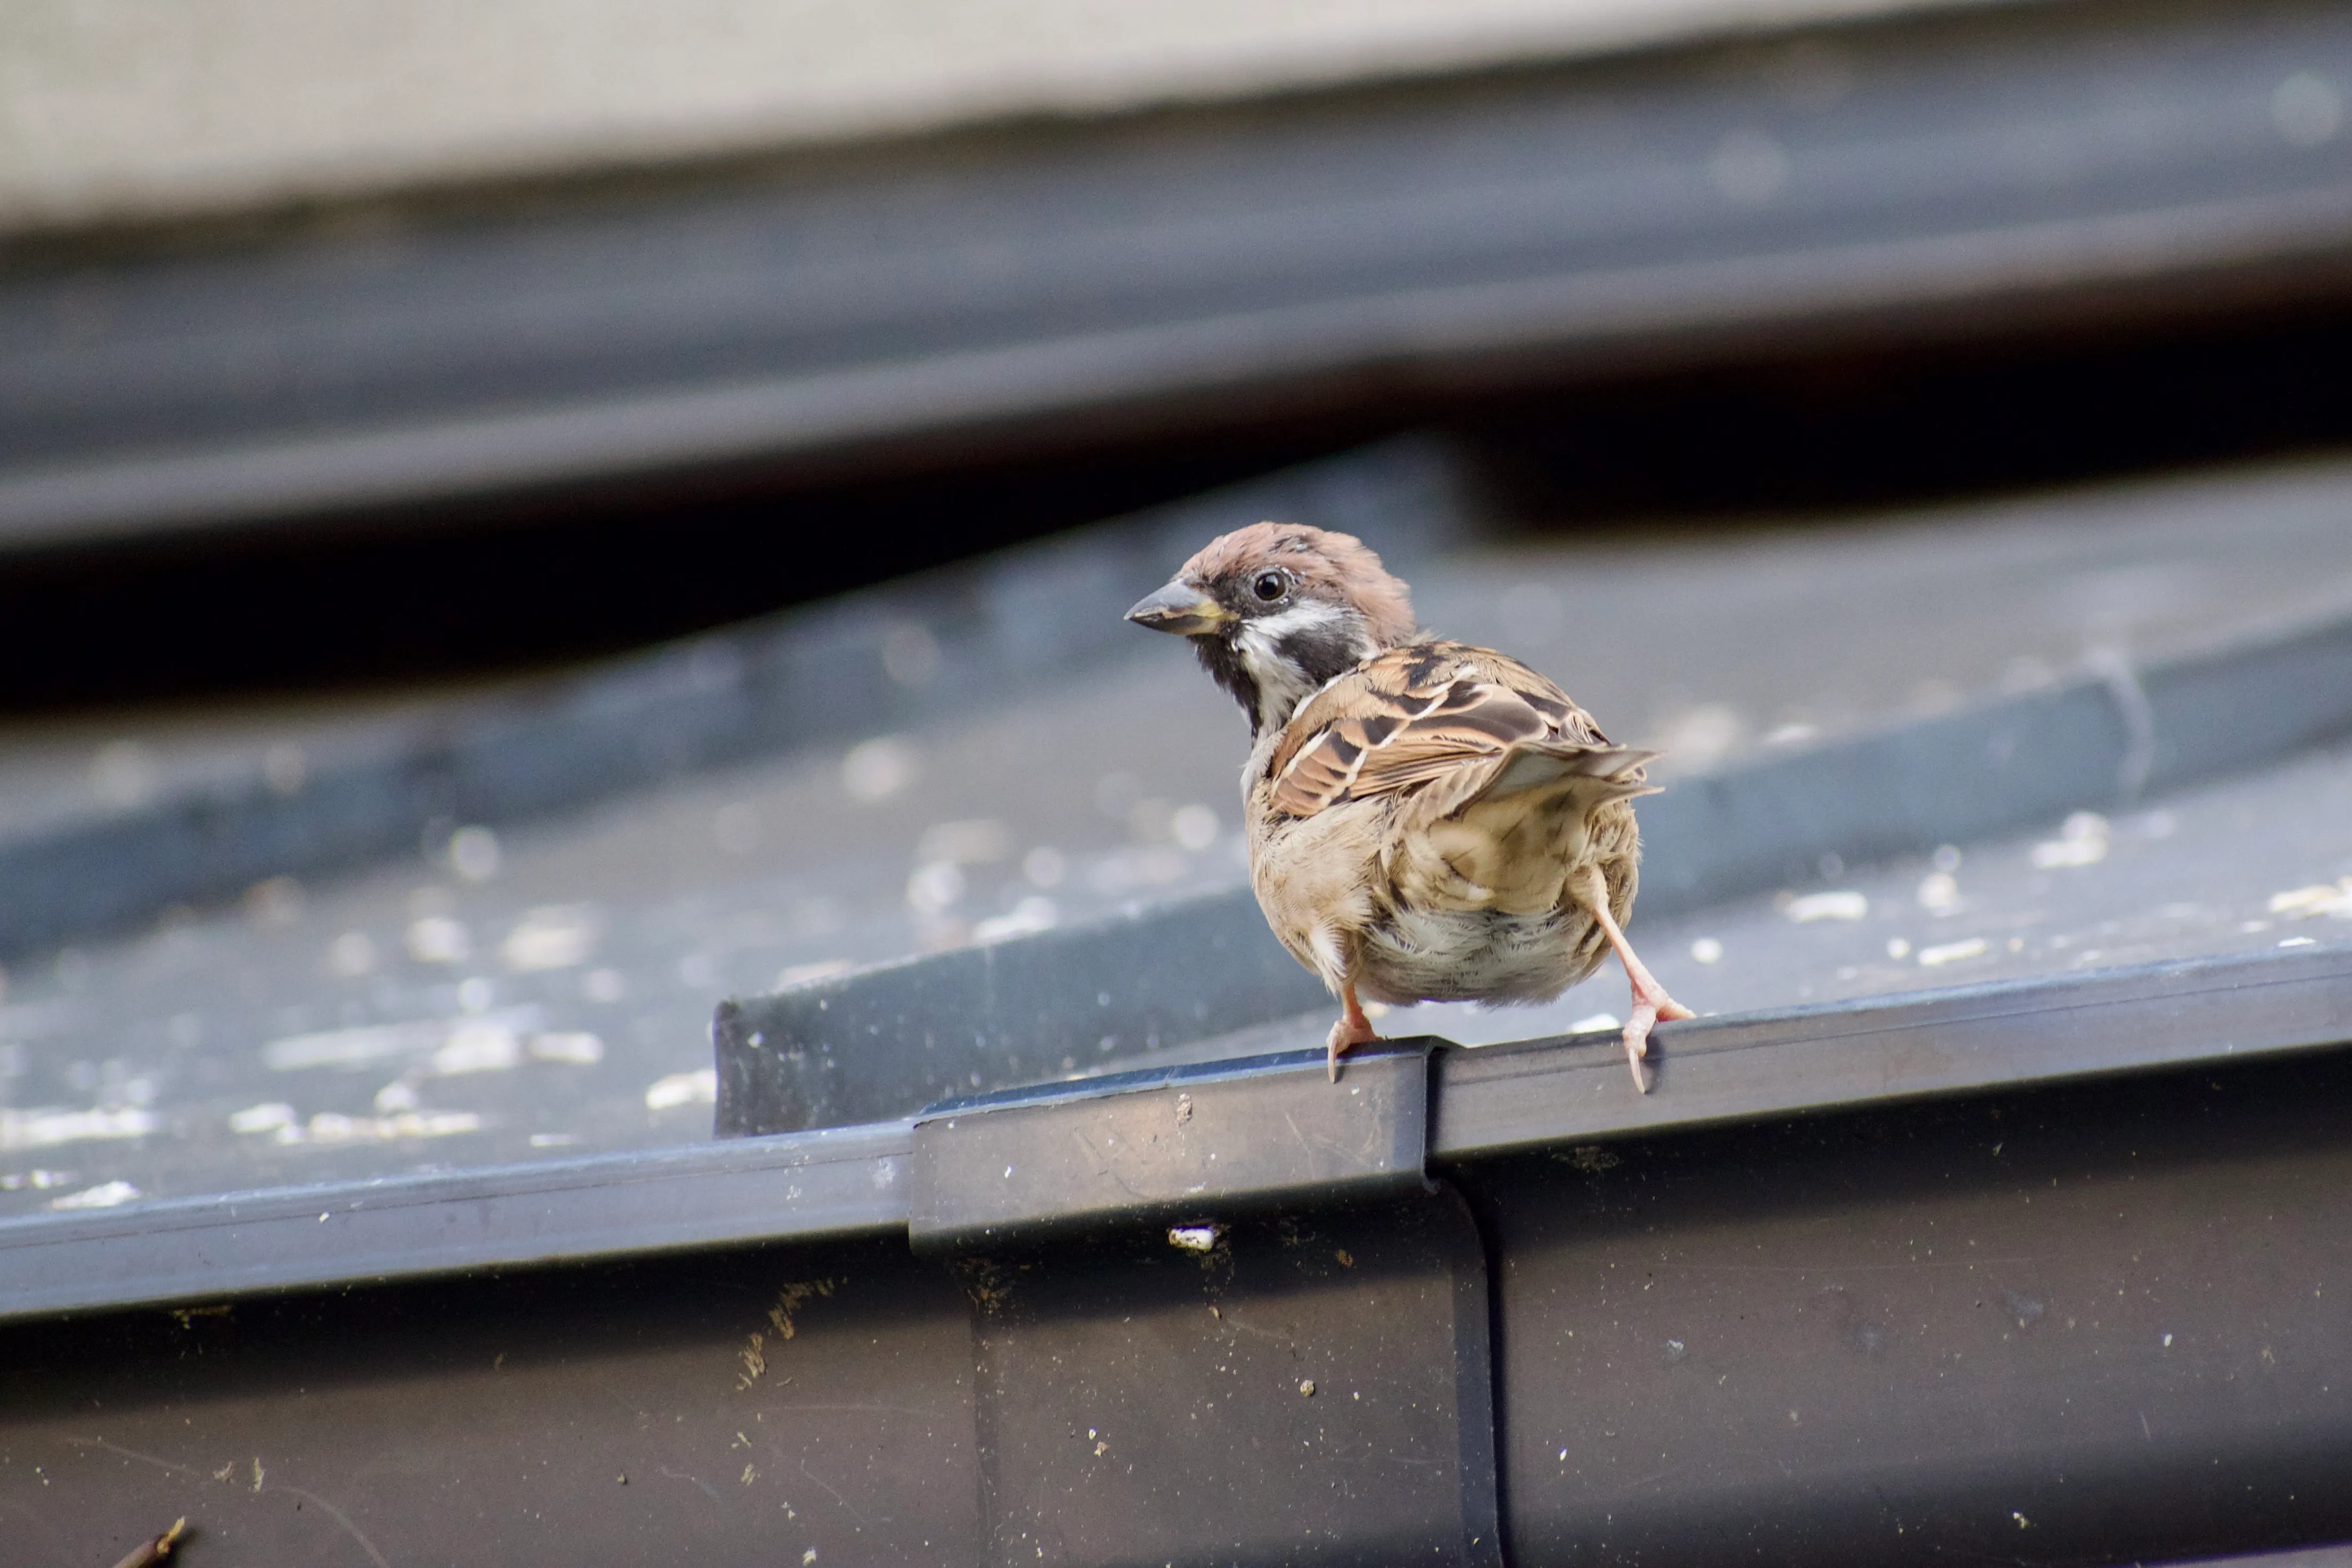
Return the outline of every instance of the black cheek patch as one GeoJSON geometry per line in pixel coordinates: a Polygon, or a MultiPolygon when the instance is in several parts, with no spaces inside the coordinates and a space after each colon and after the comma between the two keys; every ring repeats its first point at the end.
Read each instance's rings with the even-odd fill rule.
{"type": "Polygon", "coordinates": [[[1300,672],[1311,688],[1318,687],[1335,676],[1353,667],[1359,661],[1355,641],[1345,629],[1338,627],[1316,627],[1292,633],[1275,645],[1276,655],[1300,672]]]}

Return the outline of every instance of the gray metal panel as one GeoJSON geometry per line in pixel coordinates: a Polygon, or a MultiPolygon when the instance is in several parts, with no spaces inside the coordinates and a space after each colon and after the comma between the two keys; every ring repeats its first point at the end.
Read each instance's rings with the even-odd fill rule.
{"type": "Polygon", "coordinates": [[[1209,1222],[1290,1205],[1324,1204],[1421,1187],[1426,1141],[1430,1042],[1400,1042],[1349,1056],[1336,1084],[1317,1052],[1116,1077],[1059,1090],[935,1108],[915,1124],[908,1233],[918,1249],[981,1248],[1055,1232],[1128,1227],[1153,1218],[1209,1222]]]}
{"type": "Polygon", "coordinates": [[[1850,863],[1970,839],[2022,822],[2056,818],[2074,809],[2133,803],[2146,791],[2239,769],[2352,731],[2352,619],[2280,630],[2229,646],[2137,667],[2117,658],[2104,674],[2027,694],[1982,701],[1945,716],[1910,722],[1874,734],[1683,781],[1639,808],[1643,829],[1643,908],[1681,909],[1806,877],[1819,855],[1834,852],[1850,863]]]}
{"type": "Polygon", "coordinates": [[[2297,72],[2343,79],[2352,58],[2352,24],[2333,5],[2139,4],[2021,7],[1822,30],[1782,51],[1707,49],[1099,123],[924,141],[862,154],[808,158],[692,189],[302,235],[245,253],[21,266],[0,298],[0,537],[22,545],[134,535],[751,458],[844,454],[938,437],[1034,438],[1089,414],[1225,418],[1239,400],[1352,397],[1365,375],[1496,376],[1601,364],[1848,329],[2209,302],[2234,288],[2333,287],[2352,228],[2352,143],[2273,97],[2297,72]]]}
{"type": "Polygon", "coordinates": [[[1275,941],[1246,894],[1224,894],[1149,908],[1126,917],[930,956],[765,997],[722,1003],[713,1025],[719,1088],[715,1128],[724,1137],[896,1116],[961,1092],[1036,1083],[1315,1007],[1323,988],[1275,941]]]}
{"type": "MultiPolygon", "coordinates": [[[[2168,1067],[2221,1063],[2352,1041],[2352,950],[2292,952],[1668,1027],[1660,1034],[1658,1091],[1636,1096],[1613,1038],[1439,1051],[1428,1114],[1429,1157],[1472,1164],[1512,1148],[1573,1144],[2168,1067]]],[[[908,1224],[914,1143],[905,1122],[480,1172],[131,1205],[101,1214],[42,1216],[0,1223],[0,1318],[691,1248],[891,1229],[908,1224]]],[[[1207,1119],[1220,1166],[1230,1160],[1250,1174],[1219,1192],[1220,1205],[1248,1208],[1279,1188],[1310,1200],[1419,1176],[1414,1103],[1397,1078],[1375,1116],[1324,1080],[1318,1053],[1286,1054],[1135,1075],[1145,1120],[1170,1118],[1193,1076],[1224,1084],[1234,1120],[1207,1119]],[[1322,1152],[1303,1157],[1292,1119],[1268,1130],[1267,1117],[1335,1117],[1322,1152]]],[[[1114,1188],[1126,1171],[1106,1163],[1069,1162],[1069,1145],[1043,1149],[1039,1139],[1098,1126],[1118,1081],[1045,1086],[943,1110],[974,1127],[969,1147],[1019,1151],[979,1174],[1031,1163],[1017,1205],[983,1212],[984,1185],[962,1172],[956,1131],[932,1145],[929,1232],[949,1238],[961,1227],[1050,1232],[1147,1208],[1182,1209],[1186,1195],[1114,1188]]],[[[1408,1077],[1417,1047],[1392,1059],[1408,1077]]]]}
{"type": "Polygon", "coordinates": [[[897,1230],[906,1223],[909,1128],[898,1124],[437,1176],[335,1184],[145,1204],[90,1215],[0,1221],[0,1320],[100,1309],[662,1252],[777,1239],[811,1239],[897,1230]]]}
{"type": "Polygon", "coordinates": [[[1467,1160],[1506,1150],[2160,1068],[2168,1064],[2260,1057],[2352,1042],[2352,951],[2322,949],[2107,972],[2095,979],[2007,983],[1750,1018],[1701,1020],[1662,1026],[1654,1037],[1654,1093],[1634,1094],[1614,1033],[1580,1046],[1541,1041],[1442,1054],[1431,1133],[1432,1159],[1467,1160]]]}

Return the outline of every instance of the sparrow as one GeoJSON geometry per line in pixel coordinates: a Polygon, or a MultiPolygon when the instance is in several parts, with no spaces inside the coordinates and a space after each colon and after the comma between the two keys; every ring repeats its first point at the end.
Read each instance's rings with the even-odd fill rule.
{"type": "Polygon", "coordinates": [[[1343,1010],[1327,1040],[1332,1078],[1345,1051],[1378,1039],[1361,1001],[1542,1002],[1590,975],[1613,949],[1632,984],[1632,1015],[1622,1034],[1635,1082],[1646,1093],[1648,1036],[1656,1020],[1691,1018],[1643,964],[1622,932],[1636,893],[1640,844],[1632,800],[1653,792],[1643,768],[1657,753],[1619,747],[1553,682],[1506,654],[1417,632],[1407,589],[1359,538],[1310,527],[1264,522],[1216,538],[1126,615],[1133,623],[1188,638],[1210,675],[1241,704],[1253,735],[1242,784],[1251,884],[1275,936],[1338,998],[1343,1010]]]}

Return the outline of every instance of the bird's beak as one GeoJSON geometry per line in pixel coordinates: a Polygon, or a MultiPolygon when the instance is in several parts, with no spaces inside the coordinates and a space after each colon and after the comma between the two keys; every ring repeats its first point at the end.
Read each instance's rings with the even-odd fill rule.
{"type": "Polygon", "coordinates": [[[1126,620],[1142,626],[1175,634],[1190,636],[1213,632],[1235,619],[1234,613],[1180,580],[1173,581],[1139,602],[1127,612],[1126,620]]]}

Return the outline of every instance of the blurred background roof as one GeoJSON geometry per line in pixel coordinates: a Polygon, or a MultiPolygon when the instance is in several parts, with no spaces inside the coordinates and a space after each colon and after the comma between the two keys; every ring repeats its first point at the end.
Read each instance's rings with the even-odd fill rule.
{"type": "Polygon", "coordinates": [[[299,0],[199,0],[162,9],[121,0],[24,0],[0,21],[0,231],[199,216],[500,177],[561,175],[902,134],[1021,117],[1087,115],[1584,55],[1837,17],[1954,5],[1963,0],[1225,0],[1166,9],[1088,0],[1001,0],[984,6],[896,0],[865,4],[502,0],[470,5],[304,4],[299,0]]]}
{"type": "MultiPolygon", "coordinates": [[[[631,93],[593,84],[671,80],[723,120],[730,80],[804,78],[747,65],[808,16],[764,11],[751,37],[697,56],[707,13],[593,12],[499,32],[505,14],[193,8],[111,37],[103,8],[12,12],[16,170],[70,204],[16,233],[0,277],[0,549],[73,564],[124,546],[210,556],[205,536],[265,534],[343,552],[303,570],[396,580],[373,541],[450,528],[531,552],[556,536],[607,564],[659,518],[722,549],[764,537],[777,505],[798,509],[802,597],[1420,424],[1512,423],[1507,443],[1584,496],[1608,485],[1628,394],[1664,387],[1641,441],[1697,428],[1696,376],[1771,375],[1740,425],[1869,379],[1829,424],[1927,384],[1930,400],[1969,387],[1968,372],[1921,378],[1887,357],[2106,354],[2098,400],[2065,392],[2044,413],[2072,427],[1942,458],[1944,486],[2080,473],[2185,439],[2221,455],[2329,417],[2276,362],[2257,317],[2339,301],[2352,194],[2340,85],[2352,25],[2332,6],[2083,0],[2067,5],[1872,6],[1845,20],[1796,6],[1239,9],[1183,23],[1201,60],[1118,12],[864,13],[838,57],[893,62],[856,80],[930,107],[923,127],[804,136],[781,122],[693,155],[635,152],[631,93]],[[985,78],[1015,57],[1093,92],[1086,112],[984,111],[925,74],[933,59],[985,78]],[[2163,379],[2195,391],[2252,374],[2263,403],[2111,405],[2163,379]],[[499,134],[476,110],[546,127],[530,178],[493,176],[499,134]],[[1600,388],[1588,406],[1533,413],[1533,399],[1600,388]],[[77,153],[82,126],[108,128],[114,152],[77,153]],[[1132,91],[1114,56],[1167,72],[1132,91]],[[2155,340],[2173,350],[2164,365],[2116,363],[2155,340]],[[943,487],[958,497],[953,546],[936,519],[943,487]],[[143,79],[146,60],[197,96],[143,79]]],[[[772,580],[738,594],[672,584],[677,614],[623,629],[614,598],[644,598],[631,561],[626,593],[538,614],[628,636],[710,623],[775,601],[772,580]]],[[[1738,448],[1738,461],[1848,495],[1885,460],[1812,464],[1790,434],[1738,448]]],[[[1634,510],[1782,502],[1742,482],[1677,494],[1689,465],[1643,457],[1634,510]]],[[[47,591],[0,617],[45,646],[74,630],[47,591]]],[[[2039,363],[2005,378],[2004,397],[2051,383],[2039,363]]],[[[832,45],[793,56],[824,78],[832,45]]]]}

